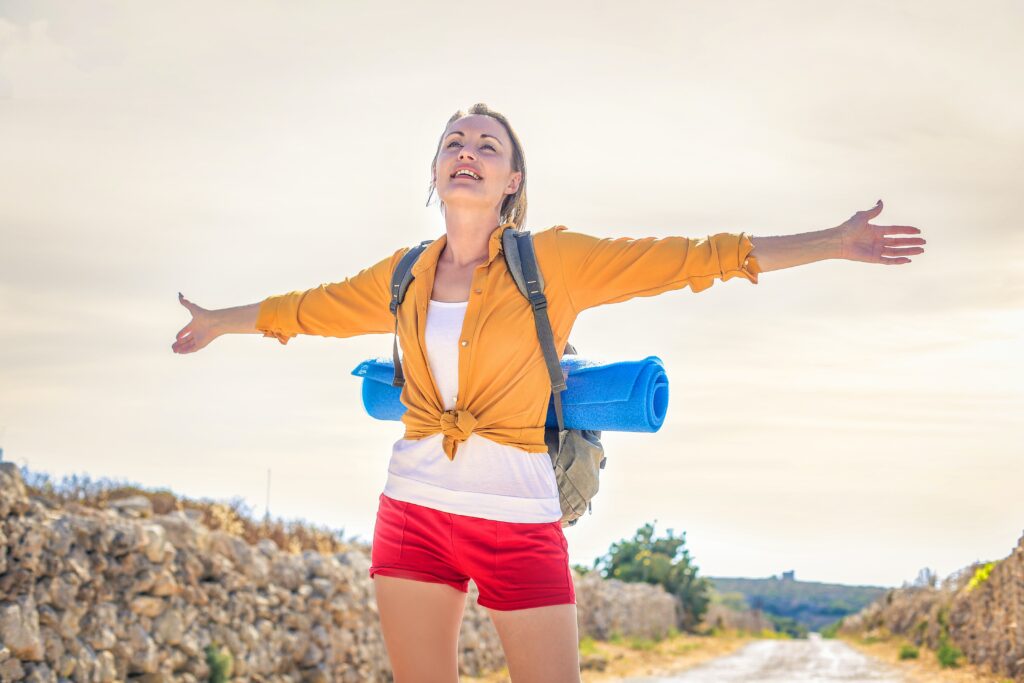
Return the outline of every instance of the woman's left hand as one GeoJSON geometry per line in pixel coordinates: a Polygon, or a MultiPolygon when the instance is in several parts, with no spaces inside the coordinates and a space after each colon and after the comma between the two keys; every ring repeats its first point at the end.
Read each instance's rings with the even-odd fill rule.
{"type": "Polygon", "coordinates": [[[857,212],[848,220],[835,228],[840,237],[840,258],[849,260],[890,265],[910,263],[908,256],[923,253],[924,249],[919,246],[927,242],[922,238],[902,238],[886,237],[887,234],[920,234],[921,230],[913,226],[895,225],[873,225],[868,222],[880,213],[883,207],[880,199],[877,204],[869,210],[857,212]]]}

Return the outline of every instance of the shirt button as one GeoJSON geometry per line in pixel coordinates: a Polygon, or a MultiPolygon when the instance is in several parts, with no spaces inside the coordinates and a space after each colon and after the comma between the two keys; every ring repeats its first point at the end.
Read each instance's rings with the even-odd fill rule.
{"type": "Polygon", "coordinates": [[[482,293],[482,289],[475,289],[474,292],[478,294],[482,293]]]}
{"type": "Polygon", "coordinates": [[[468,345],[468,341],[466,340],[462,340],[461,343],[462,346],[464,347],[468,345]]]}

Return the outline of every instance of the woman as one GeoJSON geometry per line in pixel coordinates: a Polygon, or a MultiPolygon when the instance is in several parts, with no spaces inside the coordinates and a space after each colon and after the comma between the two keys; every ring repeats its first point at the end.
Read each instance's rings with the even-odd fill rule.
{"type": "MultiPolygon", "coordinates": [[[[556,485],[543,433],[551,388],[528,302],[518,292],[501,255],[501,233],[507,225],[521,230],[526,212],[526,167],[521,144],[504,116],[479,103],[449,119],[431,165],[432,184],[441,202],[446,231],[425,249],[413,269],[415,279],[399,309],[397,326],[406,381],[402,390],[404,437],[395,442],[374,531],[371,569],[385,642],[397,682],[458,681],[457,646],[469,578],[473,580],[500,636],[512,681],[579,681],[576,607],[556,485]]],[[[710,287],[714,280],[741,276],[756,284],[757,274],[833,257],[889,265],[910,263],[909,255],[922,253],[923,238],[885,238],[886,233],[918,234],[917,227],[869,225],[882,209],[881,202],[832,229],[789,236],[752,238],[745,234],[720,233],[706,238],[599,238],[557,226],[534,233],[557,350],[564,348],[576,316],[585,309],[690,286],[694,293],[710,287]]],[[[253,305],[210,311],[178,296],[193,317],[172,346],[176,353],[194,353],[224,333],[262,333],[285,343],[297,334],[343,337],[393,331],[396,322],[389,309],[391,272],[409,246],[405,246],[344,281],[270,297],[253,305]]]]}

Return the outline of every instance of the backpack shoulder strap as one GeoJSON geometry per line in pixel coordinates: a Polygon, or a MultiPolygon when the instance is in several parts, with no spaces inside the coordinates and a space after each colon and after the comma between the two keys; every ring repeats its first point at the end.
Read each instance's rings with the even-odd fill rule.
{"type": "Polygon", "coordinates": [[[517,232],[511,227],[505,229],[502,236],[503,250],[508,268],[521,292],[531,304],[538,336],[548,369],[555,403],[556,415],[560,431],[564,430],[560,393],[566,389],[565,377],[562,372],[555,347],[553,333],[547,311],[547,299],[543,292],[543,279],[538,266],[533,246],[532,234],[528,231],[517,232]]]}
{"type": "MultiPolygon", "coordinates": [[[[529,299],[528,287],[523,274],[522,260],[514,228],[507,228],[502,237],[504,254],[508,268],[521,293],[525,298],[529,299]]],[[[545,283],[542,271],[537,266],[536,268],[538,284],[543,292],[545,283]]],[[[563,353],[576,354],[575,348],[567,341],[563,353]]],[[[521,234],[529,234],[527,230],[521,234]]],[[[531,250],[531,256],[535,253],[531,250]]],[[[532,246],[532,236],[530,245],[532,246]]]]}
{"type": "MultiPolygon", "coordinates": [[[[525,298],[530,299],[529,287],[526,281],[522,260],[525,256],[525,249],[520,249],[521,239],[529,239],[530,247],[528,257],[533,257],[532,242],[532,235],[527,231],[516,232],[514,228],[509,227],[502,233],[502,241],[503,251],[508,268],[519,290],[525,298]]],[[[545,285],[542,273],[535,267],[539,286],[542,292],[545,285]]]]}
{"type": "Polygon", "coordinates": [[[395,319],[395,328],[393,345],[394,375],[392,386],[404,386],[404,378],[399,357],[397,337],[398,329],[398,306],[403,302],[409,286],[414,277],[411,272],[414,264],[424,250],[433,240],[425,240],[410,249],[403,255],[392,274],[390,289],[391,293],[390,310],[395,319]]]}

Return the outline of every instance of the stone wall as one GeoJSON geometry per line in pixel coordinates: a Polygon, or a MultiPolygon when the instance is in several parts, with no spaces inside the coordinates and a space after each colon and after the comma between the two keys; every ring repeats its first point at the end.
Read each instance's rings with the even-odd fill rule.
{"type": "Polygon", "coordinates": [[[741,630],[747,633],[755,634],[765,630],[775,632],[775,627],[772,621],[759,609],[737,610],[722,604],[710,604],[702,619],[701,628],[715,628],[729,630],[741,630]]]}
{"type": "Polygon", "coordinates": [[[939,586],[916,586],[893,589],[860,612],[845,619],[839,632],[860,635],[881,629],[906,636],[917,644],[938,649],[943,632],[947,632],[951,643],[961,649],[968,661],[993,672],[1024,683],[1024,535],[1009,556],[1001,560],[992,568],[988,578],[972,588],[970,582],[981,563],[975,563],[950,577],[939,586]]]}
{"type": "Polygon", "coordinates": [[[642,583],[628,583],[613,579],[602,579],[597,573],[589,572],[581,576],[573,572],[577,601],[578,624],[581,637],[586,635],[599,640],[609,639],[615,634],[655,639],[667,636],[669,629],[678,626],[677,613],[678,601],[660,587],[642,583]]]}
{"type": "MultiPolygon", "coordinates": [[[[29,497],[19,470],[11,463],[0,463],[0,681],[103,683],[126,680],[195,682],[209,679],[205,648],[213,641],[231,651],[235,679],[253,681],[336,681],[348,683],[392,680],[377,613],[367,553],[362,548],[326,556],[309,550],[299,555],[281,551],[268,539],[253,546],[226,532],[207,529],[186,513],[154,515],[145,497],[120,502],[116,508],[99,510],[77,505],[54,509],[29,497]]],[[[574,571],[580,634],[602,639],[616,632],[624,636],[656,637],[675,627],[676,601],[659,587],[602,579],[594,573],[581,576],[574,571]]],[[[475,604],[477,589],[471,581],[458,652],[461,673],[477,676],[505,665],[499,639],[485,610],[475,604]]]]}

